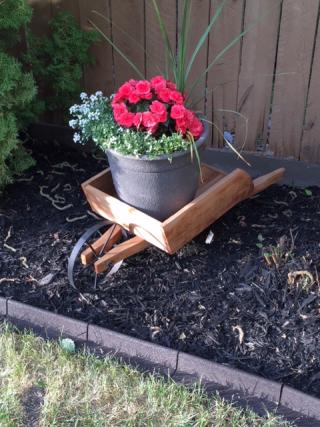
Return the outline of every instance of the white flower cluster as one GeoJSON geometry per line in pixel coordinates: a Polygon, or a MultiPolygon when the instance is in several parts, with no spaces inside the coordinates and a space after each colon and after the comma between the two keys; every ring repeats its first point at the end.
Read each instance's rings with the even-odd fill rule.
{"type": "Polygon", "coordinates": [[[77,104],[70,107],[70,114],[77,118],[69,120],[69,126],[74,129],[81,129],[81,134],[77,132],[74,135],[74,142],[84,142],[90,137],[89,133],[94,121],[97,122],[101,119],[101,110],[103,106],[108,100],[108,98],[103,96],[102,91],[98,91],[94,94],[89,96],[87,93],[83,92],[80,95],[80,99],[82,100],[82,104],[77,104]]]}

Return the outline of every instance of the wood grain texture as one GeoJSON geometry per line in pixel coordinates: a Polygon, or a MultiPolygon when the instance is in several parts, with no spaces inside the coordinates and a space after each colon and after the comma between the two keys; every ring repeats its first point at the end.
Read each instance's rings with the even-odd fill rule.
{"type": "Polygon", "coordinates": [[[261,192],[270,186],[280,181],[283,177],[285,173],[285,169],[284,168],[280,168],[260,177],[255,179],[253,182],[254,187],[252,192],[251,195],[252,196],[260,192],[261,192]]]}
{"type": "Polygon", "coordinates": [[[238,91],[237,110],[241,113],[248,119],[247,140],[246,139],[246,130],[245,121],[240,118],[237,121],[235,140],[238,148],[242,148],[246,140],[244,149],[249,150],[256,150],[256,140],[258,138],[263,140],[266,136],[269,117],[270,103],[276,53],[281,5],[280,0],[247,0],[245,10],[244,29],[256,22],[256,25],[244,36],[243,40],[241,56],[241,62],[238,91]]]}
{"type": "Polygon", "coordinates": [[[103,252],[107,252],[115,244],[121,239],[122,235],[122,230],[120,226],[114,224],[94,242],[81,253],[81,261],[83,265],[87,265],[91,263],[96,256],[103,248],[103,252]]]}
{"type": "MultiPolygon", "coordinates": [[[[144,13],[144,0],[111,0],[112,21],[117,25],[112,25],[113,39],[115,45],[119,47],[123,52],[136,66],[144,75],[145,69],[145,56],[144,52],[145,38],[144,13]],[[122,30],[129,34],[129,37],[116,27],[120,26],[122,30]],[[138,43],[135,43],[132,39],[133,38],[138,43]]],[[[127,80],[131,78],[140,78],[129,64],[114,50],[115,84],[116,89],[127,80]]]]}
{"type": "MultiPolygon", "coordinates": [[[[245,171],[238,169],[227,175],[220,171],[207,165],[202,165],[203,175],[203,182],[199,183],[199,190],[194,200],[189,203],[165,221],[161,222],[126,204],[108,193],[114,191],[110,170],[106,170],[81,185],[92,210],[107,219],[118,224],[146,241],[170,254],[175,252],[209,226],[239,202],[264,189],[281,179],[284,172],[283,168],[277,170],[259,178],[253,182],[251,178],[245,171]]],[[[105,261],[111,262],[111,258],[104,256],[101,265],[105,266],[105,261]]],[[[117,250],[116,257],[121,256],[117,250]]]]}
{"type": "MultiPolygon", "coordinates": [[[[152,0],[145,0],[145,10],[146,42],[146,74],[148,78],[161,74],[164,74],[165,68],[165,51],[163,46],[163,42],[159,26],[152,4],[152,0]]],[[[176,0],[159,0],[158,4],[160,12],[166,24],[169,38],[173,50],[175,53],[176,45],[176,0]]]]}
{"type": "Polygon", "coordinates": [[[110,194],[114,193],[110,170],[107,170],[98,175],[96,181],[94,176],[90,182],[89,180],[81,185],[92,210],[103,217],[119,224],[128,231],[137,235],[163,250],[167,244],[166,239],[161,222],[130,206],[110,194]]]}
{"type": "MultiPolygon", "coordinates": [[[[241,47],[241,43],[239,41],[235,46],[230,49],[212,68],[209,72],[208,79],[207,90],[210,91],[208,97],[207,115],[209,120],[213,121],[221,131],[227,130],[231,132],[235,131],[237,121],[235,114],[219,111],[220,109],[237,110],[237,94],[241,47]]],[[[225,46],[241,33],[242,27],[244,4],[244,0],[233,0],[225,6],[210,35],[209,60],[209,64],[225,46]]],[[[213,128],[212,135],[212,145],[216,147],[224,147],[224,141],[220,133],[213,128]]],[[[211,17],[212,17],[222,0],[215,0],[211,2],[211,17]]]]}
{"type": "Polygon", "coordinates": [[[173,254],[182,247],[194,237],[222,216],[226,212],[238,203],[248,197],[253,192],[253,185],[251,177],[244,171],[237,169],[206,190],[206,191],[164,222],[163,226],[169,246],[166,252],[173,254]]]}
{"type": "Polygon", "coordinates": [[[320,90],[320,32],[318,32],[315,49],[315,52],[313,65],[310,85],[309,96],[307,102],[307,107],[305,123],[304,125],[302,138],[300,155],[300,159],[306,161],[313,163],[320,163],[320,118],[319,114],[320,110],[320,96],[319,98],[320,90]]]}
{"type": "Polygon", "coordinates": [[[310,67],[313,50],[313,43],[315,35],[319,2],[318,0],[310,0],[303,2],[299,0],[284,0],[283,4],[275,83],[271,122],[271,129],[269,143],[269,148],[271,152],[278,156],[292,156],[299,159],[300,149],[300,145],[310,71],[310,67]],[[294,74],[286,75],[280,73],[294,72],[294,74]]]}
{"type": "MultiPolygon", "coordinates": [[[[191,25],[188,37],[187,65],[194,50],[199,40],[209,23],[210,19],[209,11],[210,9],[210,0],[191,0],[191,25]]],[[[192,84],[205,69],[207,65],[208,49],[208,42],[206,41],[199,52],[194,62],[187,81],[186,90],[187,94],[192,84]]],[[[193,109],[203,113],[205,112],[205,99],[206,79],[205,76],[200,80],[200,84],[191,97],[190,102],[197,102],[197,104],[192,105],[193,109]]],[[[181,22],[182,17],[184,0],[179,0],[178,4],[179,18],[181,22]]]]}
{"type": "MultiPolygon", "coordinates": [[[[112,46],[105,40],[101,36],[101,40],[93,44],[91,48],[91,52],[95,60],[95,64],[86,66],[84,72],[85,89],[90,93],[93,93],[99,90],[103,91],[107,95],[114,93],[115,85],[113,71],[113,59],[112,46]]],[[[109,18],[111,17],[108,1],[96,0],[92,0],[88,1],[84,0],[78,0],[80,8],[80,22],[82,27],[87,30],[92,30],[92,26],[89,24],[88,19],[92,20],[108,37],[111,37],[111,24],[93,12],[94,10],[109,18]]]]}
{"type": "Polygon", "coordinates": [[[119,261],[120,261],[140,252],[150,246],[150,243],[141,238],[136,236],[118,245],[110,250],[102,257],[94,263],[94,268],[96,273],[102,273],[110,263],[114,264],[119,261]]]}

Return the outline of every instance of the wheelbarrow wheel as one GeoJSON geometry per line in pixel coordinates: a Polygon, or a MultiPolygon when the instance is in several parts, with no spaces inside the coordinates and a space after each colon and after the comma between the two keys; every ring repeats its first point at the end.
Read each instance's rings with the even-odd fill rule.
{"type": "Polygon", "coordinates": [[[99,286],[105,284],[110,276],[116,273],[120,269],[123,259],[113,264],[109,264],[104,272],[99,274],[95,272],[94,263],[102,257],[107,251],[117,244],[127,240],[128,236],[126,231],[118,225],[109,221],[104,220],[92,226],[82,234],[75,245],[68,260],[68,277],[69,283],[74,289],[87,288],[95,290],[99,286]]]}

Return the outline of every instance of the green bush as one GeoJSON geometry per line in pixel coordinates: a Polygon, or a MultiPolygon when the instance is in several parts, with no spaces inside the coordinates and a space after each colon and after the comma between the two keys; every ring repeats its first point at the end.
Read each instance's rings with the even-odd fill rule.
{"type": "Polygon", "coordinates": [[[51,20],[49,24],[51,35],[43,38],[37,37],[28,32],[28,51],[24,58],[31,68],[36,81],[40,89],[40,95],[38,101],[38,110],[40,105],[41,110],[63,113],[66,118],[69,106],[77,100],[78,95],[82,88],[83,67],[88,64],[93,64],[94,60],[89,51],[89,49],[93,42],[97,41],[99,37],[96,32],[89,32],[82,30],[79,25],[71,14],[67,12],[60,12],[51,20]]]}
{"type": "Polygon", "coordinates": [[[32,14],[32,8],[27,4],[26,0],[0,0],[0,50],[6,50],[17,42],[20,38],[20,31],[21,27],[25,26],[30,22],[32,14]]]}
{"type": "Polygon", "coordinates": [[[29,22],[31,15],[31,9],[27,4],[25,0],[3,0],[0,4],[0,113],[0,189],[13,180],[14,176],[20,173],[33,164],[33,160],[23,147],[21,140],[18,139],[18,134],[28,119],[29,113],[29,106],[36,93],[36,87],[33,79],[32,74],[24,72],[20,63],[13,57],[8,54],[8,51],[18,39],[20,26],[24,25],[29,22]]]}

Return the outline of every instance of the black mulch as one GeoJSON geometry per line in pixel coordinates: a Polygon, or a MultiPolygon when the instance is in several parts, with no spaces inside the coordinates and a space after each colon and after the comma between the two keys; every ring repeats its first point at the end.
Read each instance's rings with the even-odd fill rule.
{"type": "Polygon", "coordinates": [[[205,244],[208,229],[172,257],[153,247],[126,261],[119,272],[94,292],[90,286],[83,287],[80,294],[69,287],[66,274],[67,259],[75,242],[85,229],[97,221],[87,213],[88,207],[80,189],[80,183],[105,167],[106,163],[87,154],[61,147],[57,142],[42,142],[32,147],[38,162],[36,167],[13,185],[9,186],[0,199],[0,294],[30,304],[97,324],[144,339],[238,367],[291,385],[320,397],[320,295],[319,291],[320,259],[320,189],[312,188],[308,191],[286,187],[274,187],[236,207],[211,227],[214,237],[211,244],[205,244]],[[44,194],[63,196],[59,205],[72,204],[70,208],[62,211],[55,209],[48,198],[40,195],[40,186],[44,194]],[[73,223],[66,220],[84,216],[73,223]]]}

